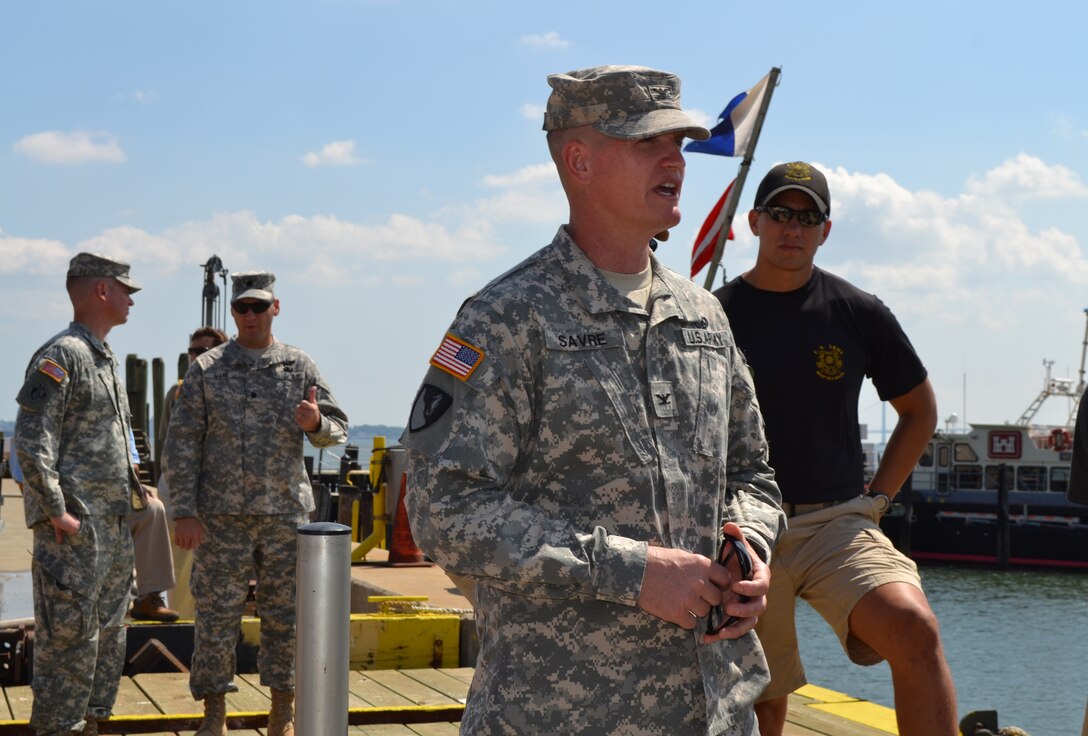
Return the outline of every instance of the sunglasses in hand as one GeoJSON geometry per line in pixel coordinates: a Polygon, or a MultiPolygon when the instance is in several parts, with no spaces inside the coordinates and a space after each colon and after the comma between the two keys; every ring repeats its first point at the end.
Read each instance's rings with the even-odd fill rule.
{"type": "MultiPolygon", "coordinates": [[[[730,563],[735,557],[742,580],[751,580],[753,570],[752,561],[747,549],[743,543],[731,535],[723,533],[723,536],[717,558],[718,564],[730,569],[730,563]]],[[[707,618],[707,626],[706,633],[711,636],[715,635],[723,629],[733,625],[739,621],[739,617],[726,615],[723,605],[720,604],[711,608],[707,618]]],[[[738,602],[744,603],[748,601],[748,597],[741,595],[738,602]]]]}

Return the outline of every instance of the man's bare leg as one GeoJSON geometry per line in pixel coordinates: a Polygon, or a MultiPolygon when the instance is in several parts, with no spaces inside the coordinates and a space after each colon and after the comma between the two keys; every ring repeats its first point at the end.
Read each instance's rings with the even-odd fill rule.
{"type": "Polygon", "coordinates": [[[955,689],[942,647],[937,619],[921,589],[905,583],[891,583],[870,591],[854,608],[849,618],[851,634],[867,644],[888,661],[892,672],[898,728],[901,736],[958,736],[955,689]]]}
{"type": "Polygon", "coordinates": [[[759,702],[754,706],[761,736],[782,736],[788,708],[788,695],[759,702]]]}

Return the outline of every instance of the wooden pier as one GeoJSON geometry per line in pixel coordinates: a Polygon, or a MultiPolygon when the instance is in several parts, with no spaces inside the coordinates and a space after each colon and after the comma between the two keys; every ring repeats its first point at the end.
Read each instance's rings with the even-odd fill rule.
{"type": "MultiPolygon", "coordinates": [[[[412,628],[372,627],[352,616],[352,639],[361,652],[353,652],[349,689],[349,735],[354,736],[454,736],[471,679],[472,667],[456,667],[457,635],[446,631],[442,648],[430,640],[421,643],[412,628]],[[425,663],[378,656],[375,652],[397,651],[406,656],[418,646],[425,663]],[[441,668],[430,667],[440,650],[441,668]]],[[[114,717],[100,726],[103,734],[151,734],[159,736],[190,736],[201,719],[201,705],[189,694],[187,673],[142,673],[123,679],[114,717]]],[[[790,697],[785,736],[883,736],[897,733],[894,710],[823,688],[807,686],[790,697]]],[[[352,565],[352,613],[374,612],[378,607],[368,603],[369,596],[427,596],[431,605],[449,612],[471,609],[469,603],[442,572],[435,567],[392,568],[379,564],[352,565]]],[[[11,479],[2,480],[4,530],[0,532],[0,572],[30,571],[30,533],[24,526],[21,496],[11,479]]],[[[227,696],[230,734],[263,735],[271,698],[254,673],[236,677],[239,692],[227,696]]],[[[29,685],[4,687],[0,704],[0,736],[31,736],[28,722],[33,698],[29,685]]],[[[385,559],[385,550],[375,550],[367,559],[379,563],[385,559]]],[[[434,626],[442,616],[436,616],[429,624],[434,626]]]]}
{"type": "MultiPolygon", "coordinates": [[[[351,671],[349,686],[349,735],[354,736],[455,736],[472,674],[472,668],[351,671]]],[[[124,678],[113,718],[99,725],[102,734],[150,734],[154,736],[191,736],[200,720],[200,706],[189,694],[187,674],[150,673],[124,678]]],[[[784,736],[884,736],[897,733],[893,710],[819,687],[807,686],[791,697],[784,736]]],[[[258,675],[239,675],[236,680],[240,692],[227,695],[229,733],[236,735],[257,736],[264,733],[270,701],[268,690],[258,684],[258,675]]],[[[28,686],[6,687],[0,709],[0,736],[32,736],[28,721],[33,697],[28,686]]]]}

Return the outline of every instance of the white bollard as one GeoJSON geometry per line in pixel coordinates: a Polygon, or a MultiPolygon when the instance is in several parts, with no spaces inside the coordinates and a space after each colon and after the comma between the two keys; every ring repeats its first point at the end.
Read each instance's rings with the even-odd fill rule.
{"type": "Polygon", "coordinates": [[[348,688],[350,643],[351,527],[331,522],[318,522],[300,526],[298,532],[296,619],[296,695],[295,732],[307,736],[346,736],[348,725],[348,688]]]}

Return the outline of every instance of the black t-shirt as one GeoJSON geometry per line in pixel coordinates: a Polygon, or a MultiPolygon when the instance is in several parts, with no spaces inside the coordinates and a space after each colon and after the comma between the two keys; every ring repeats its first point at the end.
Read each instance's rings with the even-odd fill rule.
{"type": "Polygon", "coordinates": [[[738,277],[715,292],[727,313],[736,341],[751,368],[764,421],[772,465],[785,502],[814,503],[846,499],[861,493],[865,484],[858,416],[859,393],[864,377],[871,377],[881,400],[894,399],[911,391],[925,380],[927,372],[892,312],[876,297],[833,275],[816,268],[807,285],[790,293],[758,290],[738,277]]]}

